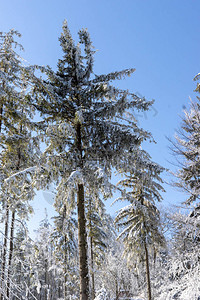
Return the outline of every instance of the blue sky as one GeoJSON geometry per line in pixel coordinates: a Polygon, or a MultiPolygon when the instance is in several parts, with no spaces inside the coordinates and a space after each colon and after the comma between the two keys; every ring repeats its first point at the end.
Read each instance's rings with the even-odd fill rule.
{"type": "MultiPolygon", "coordinates": [[[[13,27],[22,34],[21,42],[25,49],[23,56],[32,64],[49,65],[56,69],[57,60],[62,54],[58,40],[64,19],[67,19],[72,34],[76,40],[79,28],[88,28],[95,48],[98,49],[95,58],[95,73],[100,74],[131,67],[136,68],[136,72],[129,78],[116,84],[121,87],[128,88],[131,92],[136,92],[150,100],[155,98],[155,103],[147,115],[141,114],[138,118],[140,125],[152,132],[157,144],[145,145],[145,149],[149,151],[155,161],[167,168],[174,168],[167,162],[172,160],[169,149],[169,143],[165,136],[173,137],[175,129],[179,128],[184,107],[189,108],[189,96],[194,100],[196,96],[193,91],[195,87],[194,77],[200,70],[199,50],[200,46],[200,20],[199,16],[200,4],[199,0],[178,0],[170,1],[150,0],[103,0],[99,1],[89,0],[79,0],[75,1],[63,0],[17,0],[9,1],[0,0],[0,31],[7,31],[13,27]]],[[[166,185],[167,192],[164,196],[164,204],[174,204],[183,199],[183,194],[166,185]]],[[[43,205],[50,206],[41,194],[37,199],[38,219],[43,205]]],[[[165,175],[165,180],[170,180],[169,176],[165,175]]]]}

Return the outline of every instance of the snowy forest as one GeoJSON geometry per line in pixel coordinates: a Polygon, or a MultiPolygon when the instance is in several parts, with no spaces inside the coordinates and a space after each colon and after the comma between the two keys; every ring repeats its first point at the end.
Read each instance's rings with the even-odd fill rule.
{"type": "Polygon", "coordinates": [[[184,117],[180,123],[180,129],[169,141],[170,150],[176,159],[177,165],[176,172],[171,174],[174,187],[187,192],[188,198],[182,202],[183,210],[163,209],[160,204],[165,196],[163,185],[163,173],[170,172],[152,160],[149,152],[145,151],[144,142],[155,142],[150,130],[144,130],[134,116],[135,112],[148,111],[154,103],[130,91],[118,88],[116,82],[133,74],[136,69],[132,68],[100,75],[95,74],[95,50],[87,30],[83,29],[78,32],[78,44],[73,38],[65,20],[59,40],[63,56],[58,60],[56,71],[50,66],[28,65],[21,55],[20,34],[14,30],[0,33],[0,216],[1,223],[0,256],[0,300],[68,300],[72,299],[89,300],[154,300],[200,300],[200,192],[199,188],[200,164],[200,73],[196,75],[196,101],[190,103],[190,109],[185,111],[184,117]],[[52,184],[55,188],[54,218],[49,220],[48,216],[39,224],[35,239],[30,235],[27,222],[33,211],[31,203],[39,190],[48,190],[52,184]],[[114,218],[106,211],[105,202],[108,199],[121,203],[122,208],[117,211],[114,218]]]}

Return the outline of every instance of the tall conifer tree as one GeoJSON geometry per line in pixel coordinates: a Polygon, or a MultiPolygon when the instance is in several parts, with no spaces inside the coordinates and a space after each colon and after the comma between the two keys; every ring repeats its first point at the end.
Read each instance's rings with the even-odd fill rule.
{"type": "Polygon", "coordinates": [[[144,151],[140,153],[140,160],[142,153],[145,164],[145,169],[141,164],[141,168],[127,175],[125,179],[121,180],[119,183],[126,191],[122,190],[122,197],[117,200],[129,200],[131,204],[120,210],[115,220],[118,226],[123,229],[118,238],[123,238],[125,245],[125,253],[128,257],[128,261],[131,266],[133,258],[138,258],[138,262],[144,261],[146,268],[146,278],[148,295],[148,299],[152,300],[150,273],[150,257],[149,252],[155,252],[165,245],[165,240],[161,231],[159,211],[156,207],[156,201],[161,201],[162,199],[159,191],[165,191],[160,184],[162,181],[160,174],[164,169],[151,161],[149,156],[144,151]]]}
{"type": "MultiPolygon", "coordinates": [[[[175,137],[175,141],[171,141],[173,153],[178,157],[179,169],[175,174],[176,178],[174,185],[179,188],[186,192],[189,196],[185,203],[185,204],[189,205],[193,203],[198,202],[198,206],[200,207],[199,201],[200,197],[199,185],[200,181],[200,160],[199,156],[200,134],[200,98],[197,94],[197,102],[191,102],[190,110],[184,112],[185,114],[181,125],[181,129],[176,133],[175,137]]],[[[195,90],[198,93],[200,93],[200,83],[199,85],[200,73],[194,78],[197,82],[197,86],[195,90]]]]}
{"type": "MultiPolygon", "coordinates": [[[[27,91],[29,82],[26,76],[29,72],[23,65],[22,59],[15,50],[15,47],[22,49],[22,46],[15,41],[15,37],[21,37],[17,31],[12,30],[7,33],[0,33],[0,123],[0,152],[0,172],[1,176],[0,189],[0,197],[3,211],[5,211],[5,225],[4,246],[2,258],[1,286],[3,287],[5,279],[6,267],[7,273],[6,294],[9,299],[11,286],[10,281],[14,244],[13,246],[15,218],[16,220],[16,213],[22,218],[27,217],[31,209],[28,203],[34,196],[33,188],[31,183],[30,172],[23,170],[35,166],[39,152],[37,138],[32,138],[31,130],[33,129],[30,119],[33,116],[34,110],[30,103],[30,99],[27,95],[27,91]],[[7,247],[8,245],[9,220],[10,210],[12,214],[10,228],[10,236],[8,261],[6,266],[7,247]]],[[[3,293],[1,293],[1,299],[3,299],[3,293]]]]}
{"type": "Polygon", "coordinates": [[[45,186],[52,180],[58,180],[57,195],[56,203],[60,201],[65,202],[67,211],[72,210],[77,206],[78,220],[78,235],[80,278],[80,299],[85,300],[89,298],[89,280],[87,246],[86,220],[85,213],[85,192],[90,191],[93,195],[93,201],[100,191],[105,198],[111,196],[113,187],[110,181],[113,168],[118,169],[125,169],[128,164],[132,164],[135,159],[135,150],[139,147],[143,140],[152,137],[149,133],[138,127],[132,114],[134,110],[147,110],[152,103],[140,98],[126,90],[117,89],[111,84],[113,80],[121,79],[132,74],[135,70],[129,69],[118,72],[113,72],[106,75],[95,75],[93,70],[94,58],[94,51],[88,31],[84,29],[79,31],[79,42],[76,46],[65,20],[63,27],[63,31],[59,40],[63,51],[63,58],[58,61],[58,67],[56,73],[49,67],[40,69],[47,75],[47,79],[42,82],[35,77],[37,85],[33,92],[35,99],[35,105],[44,117],[48,125],[45,134],[47,146],[40,163],[43,164],[41,185],[45,186]],[[84,53],[80,52],[84,48],[84,53]]]}

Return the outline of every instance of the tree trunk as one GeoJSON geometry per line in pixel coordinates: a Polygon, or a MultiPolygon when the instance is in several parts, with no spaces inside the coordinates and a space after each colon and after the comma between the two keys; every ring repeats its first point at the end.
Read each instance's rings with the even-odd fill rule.
{"type": "Polygon", "coordinates": [[[4,285],[5,273],[6,262],[7,246],[8,234],[9,218],[9,206],[7,203],[6,210],[6,217],[5,222],[4,239],[3,248],[2,263],[2,267],[1,280],[1,284],[2,292],[0,296],[0,300],[3,300],[4,297],[3,296],[4,285]]]}
{"type": "Polygon", "coordinates": [[[94,275],[94,260],[93,245],[93,239],[91,235],[90,251],[91,253],[91,300],[94,300],[95,296],[95,282],[94,278],[95,280],[94,275]]]}
{"type": "Polygon", "coordinates": [[[64,237],[65,241],[65,245],[64,260],[64,300],[68,299],[67,298],[67,284],[66,286],[67,280],[67,262],[68,264],[67,259],[67,254],[66,245],[67,241],[66,236],[66,233],[64,237]]]}
{"type": "Polygon", "coordinates": [[[92,211],[91,202],[91,198],[89,198],[89,214],[88,216],[89,220],[89,224],[90,240],[90,260],[91,258],[90,265],[91,287],[91,300],[94,300],[95,296],[95,289],[94,272],[94,261],[93,244],[92,227],[92,211]]]}
{"type": "MultiPolygon", "coordinates": [[[[13,253],[14,245],[13,240],[14,236],[14,232],[15,214],[15,207],[14,210],[12,212],[11,224],[10,231],[10,245],[9,252],[8,265],[7,282],[7,289],[6,291],[7,297],[9,300],[10,290],[10,278],[11,268],[13,253]]],[[[19,147],[18,149],[18,159],[16,167],[16,171],[18,171],[20,170],[21,152],[19,147]]],[[[22,125],[20,125],[20,134],[22,131],[22,125]]]]}
{"type": "MultiPolygon", "coordinates": [[[[149,258],[147,246],[146,241],[146,223],[144,217],[143,218],[143,223],[145,231],[144,240],[145,257],[146,273],[147,286],[148,296],[148,300],[152,300],[151,289],[150,273],[149,262],[149,258]]],[[[141,204],[144,205],[144,200],[142,190],[141,193],[141,204]]]]}
{"type": "Polygon", "coordinates": [[[45,294],[44,300],[48,300],[48,261],[49,260],[45,259],[45,279],[44,277],[45,281],[44,279],[45,283],[44,295],[45,294]]]}
{"type": "Polygon", "coordinates": [[[147,247],[146,242],[144,242],[145,254],[146,271],[147,284],[148,296],[148,300],[152,300],[151,289],[150,273],[149,264],[149,258],[148,251],[147,247]]]}
{"type": "Polygon", "coordinates": [[[61,298],[62,293],[61,292],[61,283],[60,282],[62,281],[58,281],[58,298],[61,298]]]}
{"type": "MultiPolygon", "coordinates": [[[[7,248],[8,229],[9,217],[9,208],[7,204],[6,211],[5,229],[4,232],[4,239],[2,255],[2,263],[1,284],[1,288],[3,292],[3,287],[5,275],[6,256],[7,248]]],[[[0,106],[0,134],[2,130],[2,125],[3,107],[3,103],[1,103],[0,106]]],[[[0,296],[0,300],[3,300],[3,293],[1,293],[0,296]]]]}
{"type": "Polygon", "coordinates": [[[3,111],[3,103],[1,103],[0,106],[0,134],[2,130],[2,125],[3,121],[2,123],[3,111]]]}
{"type": "MultiPolygon", "coordinates": [[[[89,276],[88,265],[87,244],[86,222],[85,212],[84,185],[79,183],[78,186],[77,199],[78,221],[78,237],[79,259],[79,263],[80,285],[80,300],[88,300],[89,298],[89,276]]],[[[79,156],[79,160],[78,164],[81,169],[83,168],[82,145],[81,130],[81,124],[79,121],[76,125],[76,145],[79,156]]]]}
{"type": "Polygon", "coordinates": [[[80,282],[80,300],[88,300],[89,298],[89,287],[88,266],[87,245],[86,223],[85,215],[84,200],[84,189],[83,184],[78,184],[77,207],[78,205],[78,236],[79,256],[79,262],[80,282]]]}
{"type": "Polygon", "coordinates": [[[115,288],[116,300],[120,299],[119,298],[119,290],[118,283],[118,279],[116,276],[115,281],[115,288]]]}
{"type": "Polygon", "coordinates": [[[15,211],[13,211],[12,214],[11,226],[10,231],[10,246],[9,253],[8,266],[7,283],[7,290],[6,295],[7,293],[7,297],[9,300],[10,292],[10,278],[11,268],[13,253],[13,243],[14,231],[15,215],[15,211]]]}

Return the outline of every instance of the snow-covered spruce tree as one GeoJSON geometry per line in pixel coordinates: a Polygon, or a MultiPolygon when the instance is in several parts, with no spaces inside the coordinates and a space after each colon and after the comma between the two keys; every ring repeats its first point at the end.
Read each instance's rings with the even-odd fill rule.
{"type": "Polygon", "coordinates": [[[94,52],[88,32],[84,29],[79,31],[79,43],[76,45],[71,35],[66,20],[63,25],[63,32],[60,38],[60,42],[63,52],[63,58],[58,61],[58,68],[55,73],[50,67],[40,69],[48,76],[43,82],[34,78],[37,85],[33,91],[33,97],[35,97],[35,105],[48,123],[46,138],[47,147],[41,160],[44,167],[41,180],[43,185],[56,178],[59,182],[57,189],[57,200],[65,201],[67,210],[74,210],[77,204],[78,216],[78,232],[80,279],[80,299],[84,300],[89,298],[89,283],[85,205],[85,191],[90,190],[93,195],[93,201],[96,201],[95,197],[97,190],[101,192],[105,198],[111,196],[112,186],[109,182],[113,168],[122,169],[135,160],[135,151],[144,139],[150,138],[150,134],[139,128],[131,114],[135,110],[147,110],[152,103],[140,98],[126,90],[120,90],[111,85],[112,81],[123,78],[132,74],[135,69],[129,69],[104,75],[95,75],[93,71],[94,52]],[[83,47],[85,54],[80,54],[83,47]]]}
{"type": "Polygon", "coordinates": [[[27,299],[32,300],[32,299],[36,300],[36,299],[31,291],[30,285],[31,271],[31,267],[28,259],[27,261],[28,252],[34,252],[28,235],[28,230],[27,226],[25,222],[18,219],[16,219],[15,231],[16,231],[14,238],[13,249],[12,269],[11,278],[11,293],[15,299],[27,299]],[[27,246],[29,243],[29,247],[27,246]]]}
{"type": "Polygon", "coordinates": [[[57,264],[59,264],[60,275],[58,279],[60,287],[59,286],[60,294],[59,298],[63,295],[64,300],[70,299],[72,294],[78,298],[78,283],[77,285],[78,279],[78,254],[77,247],[78,249],[77,240],[77,221],[73,215],[67,216],[66,211],[66,204],[63,204],[58,211],[58,206],[57,208],[58,216],[54,217],[54,221],[55,225],[51,238],[54,245],[54,254],[57,264]]]}
{"type": "MultiPolygon", "coordinates": [[[[127,200],[131,203],[120,210],[116,218],[115,222],[122,230],[117,239],[123,238],[125,249],[125,255],[127,256],[129,265],[133,265],[133,260],[138,260],[138,264],[144,261],[146,268],[147,287],[148,293],[148,300],[152,299],[150,272],[150,253],[154,253],[158,251],[160,247],[163,247],[165,243],[164,237],[161,231],[159,211],[156,207],[156,201],[161,201],[162,199],[160,192],[165,190],[161,187],[162,180],[159,174],[164,170],[160,166],[152,162],[151,161],[149,156],[143,150],[143,159],[142,156],[141,150],[139,154],[142,163],[141,168],[132,172],[130,167],[130,173],[125,176],[127,177],[118,183],[126,190],[122,190],[122,196],[118,200],[127,200]],[[145,169],[144,166],[144,160],[145,162],[145,169]]],[[[134,164],[132,167],[134,170],[134,164]]]]}
{"type": "Polygon", "coordinates": [[[47,214],[45,218],[46,219],[42,220],[36,233],[36,238],[34,241],[27,237],[23,240],[18,250],[23,256],[23,260],[24,261],[20,260],[24,279],[23,286],[20,290],[19,298],[33,300],[42,299],[40,300],[59,299],[63,299],[63,295],[60,289],[60,276],[62,282],[62,271],[60,272],[61,268],[59,262],[56,261],[55,252],[55,247],[52,238],[53,227],[50,225],[47,214]]]}
{"type": "MultiPolygon", "coordinates": [[[[175,141],[171,141],[172,145],[172,150],[175,156],[179,157],[178,162],[180,167],[176,174],[175,173],[176,179],[174,185],[189,194],[188,198],[185,202],[185,204],[189,205],[193,203],[200,198],[200,188],[199,190],[200,182],[200,157],[199,153],[200,137],[200,98],[198,95],[196,103],[191,101],[191,106],[189,111],[185,111],[185,115],[182,122],[180,131],[175,135],[175,141]]],[[[197,85],[196,92],[200,93],[199,86],[199,82],[197,85]]],[[[197,81],[200,77],[200,73],[195,78],[197,81]]]]}
{"type": "MultiPolygon", "coordinates": [[[[173,153],[177,159],[179,168],[175,175],[174,185],[188,194],[188,199],[182,203],[192,211],[186,216],[179,216],[176,220],[176,226],[177,230],[175,238],[180,240],[181,234],[182,234],[183,245],[182,242],[177,243],[173,243],[175,253],[172,256],[170,269],[172,270],[173,284],[172,293],[177,292],[177,298],[186,299],[188,295],[187,293],[190,289],[188,285],[189,281],[189,277],[192,278],[193,282],[196,282],[196,275],[194,275],[200,271],[196,267],[199,263],[199,256],[197,248],[199,248],[200,236],[199,230],[200,226],[199,219],[200,201],[199,203],[200,195],[200,154],[199,150],[200,140],[200,98],[198,95],[196,102],[191,102],[189,111],[186,111],[182,121],[181,128],[175,135],[175,141],[171,141],[173,153]],[[179,289],[182,284],[185,293],[179,289]],[[179,249],[179,244],[183,246],[179,249]]],[[[195,78],[197,81],[196,93],[200,93],[199,85],[200,73],[195,78]]],[[[192,290],[196,297],[198,293],[194,287],[192,290]]]]}
{"type": "Polygon", "coordinates": [[[15,41],[15,37],[20,37],[20,34],[16,30],[11,30],[7,33],[0,32],[0,131],[2,134],[2,129],[6,127],[12,127],[13,123],[13,117],[19,120],[20,116],[16,109],[17,105],[14,100],[20,101],[18,100],[21,99],[20,94],[17,90],[17,88],[21,88],[22,78],[22,69],[21,60],[18,54],[16,53],[15,48],[18,47],[22,50],[22,46],[15,41]]]}
{"type": "Polygon", "coordinates": [[[104,203],[99,199],[98,205],[95,204],[92,198],[92,194],[85,197],[86,203],[86,214],[87,226],[87,230],[89,241],[88,240],[89,250],[90,265],[91,283],[91,300],[94,300],[95,296],[95,267],[101,264],[104,258],[106,249],[108,245],[107,235],[104,226],[108,217],[105,211],[104,203]]]}
{"type": "Polygon", "coordinates": [[[53,229],[48,220],[48,216],[46,215],[45,219],[41,221],[37,234],[36,239],[33,243],[33,249],[30,257],[31,261],[30,266],[32,270],[32,276],[31,276],[33,291],[35,291],[36,297],[37,298],[46,300],[51,299],[58,299],[58,292],[57,279],[55,281],[57,268],[56,267],[56,260],[54,254],[54,246],[51,238],[53,229]]]}
{"type": "Polygon", "coordinates": [[[13,292],[16,296],[17,297],[22,297],[25,295],[25,291],[24,293],[22,292],[24,288],[24,281],[27,282],[26,272],[24,269],[25,260],[23,251],[21,250],[21,246],[24,241],[27,237],[26,238],[27,229],[25,224],[24,223],[15,224],[18,225],[14,227],[16,227],[15,242],[13,246],[13,252],[12,273],[12,277],[14,284],[13,292]]]}
{"type": "Polygon", "coordinates": [[[199,250],[200,228],[200,215],[197,210],[194,218],[193,211],[189,216],[180,212],[172,213],[168,216],[171,223],[172,229],[172,237],[168,244],[169,251],[165,265],[163,265],[163,273],[165,273],[165,284],[159,287],[156,299],[160,300],[169,299],[179,299],[183,300],[192,299],[198,299],[200,292],[199,285],[200,287],[200,280],[199,276],[200,270],[200,257],[199,250]]]}
{"type": "MultiPolygon", "coordinates": [[[[19,75],[21,72],[19,59],[17,55],[13,50],[13,44],[16,46],[14,39],[14,35],[20,35],[13,30],[8,33],[4,33],[0,32],[0,126],[1,142],[0,146],[1,152],[3,148],[2,141],[4,137],[6,128],[12,126],[13,122],[13,111],[12,107],[15,102],[13,100],[17,98],[18,100],[18,96],[15,90],[19,83],[20,82],[19,75]],[[12,120],[12,122],[9,121],[12,120]]],[[[5,210],[5,215],[4,222],[5,220],[4,233],[4,238],[2,255],[1,260],[1,288],[4,282],[7,247],[9,219],[9,207],[5,200],[3,202],[2,191],[2,181],[5,177],[1,169],[0,177],[1,183],[1,197],[2,209],[5,210]]],[[[2,299],[3,295],[0,296],[2,299]]]]}
{"type": "MultiPolygon", "coordinates": [[[[0,167],[1,181],[0,185],[1,193],[0,195],[2,207],[2,211],[5,215],[4,247],[3,248],[2,259],[1,286],[3,287],[6,273],[7,278],[6,289],[6,294],[9,299],[10,291],[10,280],[13,252],[14,224],[15,226],[16,211],[21,218],[27,217],[31,209],[27,202],[32,199],[34,194],[30,178],[29,172],[20,173],[21,171],[35,164],[37,159],[37,152],[38,148],[37,139],[32,139],[31,134],[31,125],[30,120],[35,109],[31,107],[27,94],[28,82],[25,78],[25,74],[27,71],[23,65],[22,60],[14,48],[18,46],[21,47],[15,40],[15,36],[20,36],[16,31],[12,30],[6,34],[0,33],[0,122],[1,138],[0,151],[0,167]],[[11,210],[10,239],[7,266],[6,262],[9,226],[9,216],[11,210]]],[[[3,292],[0,297],[2,300],[3,292]]]]}
{"type": "Polygon", "coordinates": [[[104,260],[100,266],[97,273],[95,277],[95,281],[96,293],[97,297],[102,288],[106,290],[109,295],[109,299],[118,299],[123,292],[123,296],[128,296],[132,295],[138,296],[137,289],[137,284],[135,275],[130,268],[127,267],[127,261],[125,257],[123,257],[123,252],[124,248],[122,244],[116,240],[111,242],[110,248],[105,252],[105,256],[104,260]]]}

